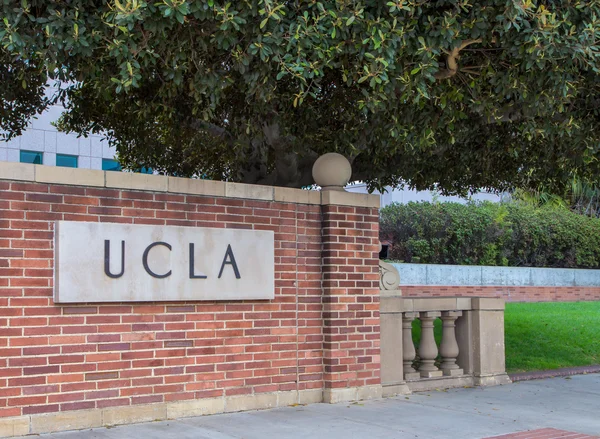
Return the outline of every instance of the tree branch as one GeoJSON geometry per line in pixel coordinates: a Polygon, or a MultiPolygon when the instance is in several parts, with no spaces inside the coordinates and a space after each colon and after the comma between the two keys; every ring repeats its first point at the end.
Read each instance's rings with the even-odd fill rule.
{"type": "Polygon", "coordinates": [[[232,143],[233,139],[230,133],[226,129],[202,120],[194,118],[189,118],[188,123],[190,127],[194,129],[199,131],[203,131],[207,132],[216,138],[220,138],[224,140],[228,143],[232,143]]]}
{"type": "Polygon", "coordinates": [[[451,52],[447,53],[445,60],[446,65],[446,69],[438,71],[434,76],[437,80],[447,79],[455,76],[458,71],[458,60],[460,52],[471,44],[479,43],[483,42],[481,38],[477,39],[463,41],[460,46],[455,47],[451,52]]]}

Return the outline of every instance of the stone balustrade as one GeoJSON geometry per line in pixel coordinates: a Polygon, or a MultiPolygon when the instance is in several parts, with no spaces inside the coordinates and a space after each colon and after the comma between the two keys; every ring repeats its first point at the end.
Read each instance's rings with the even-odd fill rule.
{"type": "Polygon", "coordinates": [[[405,394],[410,392],[464,386],[485,386],[511,383],[505,371],[504,332],[504,300],[495,298],[456,297],[402,298],[400,290],[381,290],[381,345],[382,383],[384,395],[405,394]],[[417,347],[413,342],[413,320],[420,320],[421,335],[417,347]],[[439,318],[442,323],[441,344],[437,345],[434,335],[435,321],[439,318]]]}

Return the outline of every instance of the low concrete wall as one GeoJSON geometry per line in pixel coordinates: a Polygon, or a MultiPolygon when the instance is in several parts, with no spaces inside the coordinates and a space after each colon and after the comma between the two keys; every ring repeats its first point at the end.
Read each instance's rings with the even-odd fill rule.
{"type": "Polygon", "coordinates": [[[522,286],[545,287],[600,287],[600,270],[584,269],[566,269],[544,268],[516,267],[473,266],[427,264],[415,264],[393,263],[400,274],[400,285],[476,286],[522,286]]]}
{"type": "Polygon", "coordinates": [[[504,267],[421,264],[393,264],[400,274],[400,287],[404,297],[445,297],[449,296],[468,297],[488,297],[501,298],[508,302],[576,301],[593,301],[600,300],[600,270],[504,267]]]}

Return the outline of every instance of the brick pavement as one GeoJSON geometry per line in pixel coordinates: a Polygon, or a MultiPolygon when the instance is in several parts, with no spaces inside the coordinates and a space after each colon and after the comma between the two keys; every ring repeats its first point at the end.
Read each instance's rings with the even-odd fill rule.
{"type": "Polygon", "coordinates": [[[551,428],[546,428],[542,429],[539,429],[520,432],[486,438],[484,439],[597,439],[599,436],[592,436],[584,434],[551,428]]]}

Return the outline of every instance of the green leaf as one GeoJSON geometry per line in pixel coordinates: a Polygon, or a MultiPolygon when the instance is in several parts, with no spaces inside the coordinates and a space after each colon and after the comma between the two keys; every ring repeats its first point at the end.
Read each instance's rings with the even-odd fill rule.
{"type": "Polygon", "coordinates": [[[355,16],[351,16],[346,22],[346,26],[350,26],[355,20],[355,16]]]}

